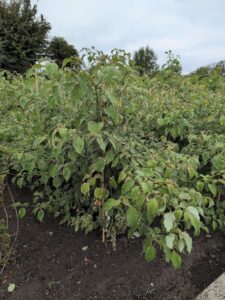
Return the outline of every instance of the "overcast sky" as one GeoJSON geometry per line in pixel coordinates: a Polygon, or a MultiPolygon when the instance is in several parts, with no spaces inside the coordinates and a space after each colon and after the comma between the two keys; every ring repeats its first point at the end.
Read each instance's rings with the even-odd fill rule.
{"type": "Polygon", "coordinates": [[[166,61],[165,51],[170,50],[175,54],[180,56],[183,67],[185,73],[195,70],[199,66],[205,65],[225,59],[225,0],[38,0],[32,0],[32,3],[37,3],[39,13],[42,13],[51,24],[52,28],[50,36],[62,36],[79,50],[85,47],[95,46],[98,50],[109,51],[115,48],[124,49],[129,52],[133,52],[140,47],[148,45],[156,52],[160,65],[166,61]]]}

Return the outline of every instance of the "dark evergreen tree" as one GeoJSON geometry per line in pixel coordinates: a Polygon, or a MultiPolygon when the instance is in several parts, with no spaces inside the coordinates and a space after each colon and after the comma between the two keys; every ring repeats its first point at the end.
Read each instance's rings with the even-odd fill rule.
{"type": "Polygon", "coordinates": [[[68,42],[62,37],[53,37],[50,43],[47,51],[49,58],[50,58],[56,61],[56,62],[61,68],[63,60],[66,58],[75,57],[79,57],[79,53],[78,52],[73,45],[68,44],[68,42]]]}
{"type": "Polygon", "coordinates": [[[37,13],[37,5],[31,5],[31,0],[1,0],[0,3],[0,68],[11,71],[16,71],[22,73],[24,72],[42,56],[45,54],[47,43],[47,34],[51,27],[42,15],[38,18],[37,13]]]}
{"type": "Polygon", "coordinates": [[[157,71],[159,67],[158,66],[157,61],[157,57],[153,50],[147,46],[148,47],[143,47],[134,53],[134,57],[133,57],[135,65],[136,65],[140,73],[140,75],[146,74],[150,76],[154,75],[157,71]]]}

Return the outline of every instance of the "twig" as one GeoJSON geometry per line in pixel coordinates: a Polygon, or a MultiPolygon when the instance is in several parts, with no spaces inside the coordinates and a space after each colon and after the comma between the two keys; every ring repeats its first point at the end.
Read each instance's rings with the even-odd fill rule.
{"type": "Polygon", "coordinates": [[[3,209],[5,213],[6,221],[6,225],[8,229],[9,227],[9,220],[7,211],[4,205],[3,209]]]}
{"type": "MultiPolygon", "coordinates": [[[[16,243],[18,237],[19,229],[19,219],[17,210],[15,206],[14,207],[16,218],[17,225],[15,237],[11,247],[9,251],[8,258],[10,258],[14,247],[16,243]]],[[[15,204],[15,201],[10,188],[8,182],[6,178],[6,185],[10,195],[11,201],[12,199],[13,204],[15,204]]],[[[5,263],[2,268],[0,272],[0,276],[2,274],[6,266],[6,263],[5,263]]]]}

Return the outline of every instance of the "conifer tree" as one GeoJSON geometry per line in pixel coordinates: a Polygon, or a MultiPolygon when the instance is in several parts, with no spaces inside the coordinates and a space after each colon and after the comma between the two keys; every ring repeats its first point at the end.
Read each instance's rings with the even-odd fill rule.
{"type": "Polygon", "coordinates": [[[33,64],[45,53],[47,45],[47,34],[51,27],[49,23],[45,19],[43,15],[37,16],[37,5],[31,5],[31,0],[1,0],[0,3],[0,69],[4,69],[10,71],[16,71],[20,73],[24,72],[33,64]]]}

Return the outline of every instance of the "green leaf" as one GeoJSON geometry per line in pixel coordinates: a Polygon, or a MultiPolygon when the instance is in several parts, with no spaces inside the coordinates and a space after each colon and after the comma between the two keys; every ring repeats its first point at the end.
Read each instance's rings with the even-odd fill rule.
{"type": "Polygon", "coordinates": [[[191,213],[191,211],[190,209],[188,210],[186,210],[184,214],[184,219],[186,223],[189,220],[192,226],[194,227],[195,231],[195,235],[198,235],[200,233],[201,223],[200,218],[198,213],[198,217],[197,218],[197,214],[198,212],[196,208],[196,211],[194,210],[193,209],[191,213]],[[197,213],[195,212],[197,211],[197,213]]]}
{"type": "Polygon", "coordinates": [[[190,166],[189,165],[187,169],[188,171],[189,177],[192,178],[197,176],[198,174],[194,168],[190,166]]]}
{"type": "Polygon", "coordinates": [[[11,293],[15,290],[16,286],[15,283],[10,283],[7,290],[8,290],[9,293],[11,293]]]}
{"type": "Polygon", "coordinates": [[[197,208],[193,207],[194,206],[191,206],[187,207],[186,211],[187,211],[191,214],[198,220],[200,220],[199,212],[198,212],[197,208]]]}
{"type": "Polygon", "coordinates": [[[220,125],[224,127],[225,127],[225,116],[222,116],[220,119],[220,125]]]}
{"type": "Polygon", "coordinates": [[[117,188],[117,184],[114,176],[111,176],[109,182],[110,186],[115,189],[117,188]]]}
{"type": "Polygon", "coordinates": [[[57,73],[59,67],[58,66],[56,63],[49,63],[49,64],[45,66],[45,70],[46,74],[50,76],[56,73],[57,73]]]}
{"type": "Polygon", "coordinates": [[[173,227],[174,225],[174,223],[176,219],[173,213],[167,213],[164,215],[164,219],[163,223],[168,233],[173,227]]]}
{"type": "Polygon", "coordinates": [[[180,253],[182,253],[185,247],[185,244],[183,240],[182,239],[178,241],[178,248],[180,253]]]}
{"type": "Polygon", "coordinates": [[[116,96],[114,95],[112,91],[108,90],[106,90],[105,93],[106,95],[109,99],[111,103],[115,106],[117,102],[116,100],[116,96]]]}
{"type": "Polygon", "coordinates": [[[27,170],[30,175],[31,175],[34,169],[35,169],[36,163],[35,161],[30,161],[27,166],[27,170]]]}
{"type": "Polygon", "coordinates": [[[105,159],[108,164],[112,162],[115,156],[115,154],[112,149],[108,151],[107,150],[105,157],[105,159]]]}
{"type": "Polygon", "coordinates": [[[102,128],[103,128],[103,123],[101,122],[99,123],[93,122],[92,121],[88,123],[88,129],[91,134],[95,135],[99,134],[102,128]]]}
{"type": "Polygon", "coordinates": [[[88,183],[83,183],[81,187],[81,192],[83,195],[87,195],[90,189],[90,184],[88,183]]]}
{"type": "Polygon", "coordinates": [[[111,168],[115,168],[118,164],[120,159],[120,156],[116,156],[113,161],[111,166],[113,167],[111,168]]]}
{"type": "Polygon", "coordinates": [[[62,178],[58,176],[53,179],[53,184],[55,188],[59,188],[62,184],[63,180],[60,179],[62,178]]]}
{"type": "Polygon", "coordinates": [[[37,167],[38,165],[39,170],[44,171],[45,169],[46,171],[47,165],[44,160],[39,159],[37,162],[37,167]]]}
{"type": "Polygon", "coordinates": [[[23,187],[24,179],[25,178],[21,177],[16,181],[18,182],[16,182],[19,188],[22,188],[23,187]]]}
{"type": "Polygon", "coordinates": [[[99,199],[103,200],[107,198],[109,194],[109,191],[107,189],[103,188],[96,188],[94,192],[95,199],[99,199]]]}
{"type": "Polygon", "coordinates": [[[111,136],[108,138],[110,142],[114,149],[115,151],[117,149],[115,137],[113,135],[111,138],[111,136]]]}
{"type": "Polygon", "coordinates": [[[134,186],[131,191],[130,195],[133,203],[135,207],[139,210],[140,210],[143,205],[145,201],[145,195],[141,190],[139,186],[134,186]]]}
{"type": "Polygon", "coordinates": [[[106,114],[112,119],[115,124],[118,124],[120,119],[119,120],[120,114],[119,116],[115,108],[116,107],[111,106],[107,106],[109,107],[106,107],[104,111],[105,111],[106,114]]]}
{"type": "Polygon", "coordinates": [[[150,237],[146,238],[145,237],[143,244],[143,250],[144,252],[148,249],[147,248],[152,246],[152,238],[150,237]]]}
{"type": "Polygon", "coordinates": [[[60,137],[64,140],[67,139],[68,135],[68,129],[66,128],[61,128],[57,129],[59,130],[60,137]]]}
{"type": "Polygon", "coordinates": [[[225,170],[225,151],[223,151],[223,152],[217,155],[213,158],[213,167],[218,171],[225,170]]]}
{"type": "Polygon", "coordinates": [[[150,216],[150,218],[156,214],[158,209],[158,201],[154,198],[152,199],[149,201],[148,200],[147,207],[147,214],[149,218],[150,216]]]}
{"type": "Polygon", "coordinates": [[[171,235],[167,235],[166,238],[166,244],[168,248],[172,250],[173,248],[174,241],[175,239],[175,235],[173,234],[169,234],[171,235]]]}
{"type": "Polygon", "coordinates": [[[212,193],[215,198],[217,194],[217,189],[216,185],[212,184],[208,184],[209,189],[211,193],[212,193]]]}
{"type": "Polygon", "coordinates": [[[129,207],[131,207],[131,205],[128,199],[124,197],[122,197],[121,202],[122,203],[126,206],[129,207]]]}
{"type": "Polygon", "coordinates": [[[98,158],[100,159],[97,159],[95,163],[95,167],[96,169],[95,170],[99,172],[102,172],[103,171],[105,167],[105,163],[104,159],[98,158]]]}
{"type": "Polygon", "coordinates": [[[74,148],[72,148],[68,151],[68,155],[67,153],[69,159],[74,162],[75,161],[77,160],[79,154],[75,151],[74,152],[74,148]]]}
{"type": "Polygon", "coordinates": [[[121,190],[121,194],[123,195],[127,193],[134,185],[134,181],[130,179],[126,181],[123,185],[121,190]]]}
{"type": "Polygon", "coordinates": [[[121,203],[121,202],[120,200],[116,200],[111,198],[112,199],[108,199],[105,203],[104,202],[103,209],[106,213],[113,208],[114,208],[118,207],[121,203]]]}
{"type": "Polygon", "coordinates": [[[74,138],[73,141],[73,146],[75,150],[78,154],[82,154],[84,147],[84,139],[78,136],[74,138]]]}
{"type": "Polygon", "coordinates": [[[174,213],[175,216],[177,221],[180,221],[183,215],[183,213],[182,209],[177,209],[174,213]]]}
{"type": "Polygon", "coordinates": [[[90,186],[94,186],[93,187],[96,185],[96,181],[97,179],[95,175],[93,178],[92,176],[89,180],[88,178],[88,184],[89,182],[90,186]]]}
{"type": "Polygon", "coordinates": [[[201,224],[200,220],[197,219],[193,216],[189,215],[189,217],[190,221],[193,226],[195,230],[195,235],[199,235],[200,233],[201,224]]]}
{"type": "Polygon", "coordinates": [[[181,258],[179,254],[174,251],[173,251],[171,256],[171,260],[172,264],[174,267],[175,268],[177,269],[178,268],[181,266],[181,258]]]}
{"type": "Polygon", "coordinates": [[[46,140],[46,136],[39,136],[41,137],[37,137],[34,142],[33,146],[36,147],[40,145],[46,140]]]}
{"type": "Polygon", "coordinates": [[[144,193],[148,193],[152,192],[153,188],[153,184],[149,182],[141,182],[140,185],[144,193]]]}
{"type": "Polygon", "coordinates": [[[204,183],[199,181],[197,181],[196,186],[197,191],[202,192],[204,188],[204,183]]]}
{"type": "Polygon", "coordinates": [[[98,137],[100,138],[97,138],[97,141],[101,150],[104,152],[105,152],[106,146],[104,140],[103,141],[102,137],[98,137]]]}
{"type": "Polygon", "coordinates": [[[174,139],[178,137],[179,133],[178,132],[179,128],[174,127],[170,129],[170,132],[172,136],[174,139]]]}
{"type": "Polygon", "coordinates": [[[127,176],[125,172],[121,172],[118,178],[118,183],[122,182],[126,177],[127,176]]]}
{"type": "Polygon", "coordinates": [[[191,197],[188,193],[182,192],[179,194],[179,198],[183,200],[191,200],[191,197]]]}
{"type": "Polygon", "coordinates": [[[217,223],[218,222],[213,221],[212,223],[212,227],[214,231],[216,230],[218,226],[217,223]]]}
{"type": "Polygon", "coordinates": [[[68,64],[72,62],[72,59],[70,58],[66,58],[63,60],[62,67],[63,68],[68,64]]]}
{"type": "Polygon", "coordinates": [[[51,164],[53,165],[50,165],[49,169],[49,173],[50,177],[54,178],[57,174],[58,170],[58,166],[55,164],[51,164]]]}
{"type": "Polygon", "coordinates": [[[43,211],[42,209],[38,211],[37,218],[40,222],[42,222],[45,214],[44,209],[43,211]]]}
{"type": "Polygon", "coordinates": [[[19,209],[18,214],[20,218],[23,218],[26,214],[26,209],[22,207],[22,208],[19,209]]]}
{"type": "Polygon", "coordinates": [[[133,226],[137,225],[139,219],[139,215],[137,210],[133,207],[129,207],[127,211],[127,222],[129,227],[133,227],[133,226]]]}
{"type": "Polygon", "coordinates": [[[168,264],[171,260],[171,256],[172,252],[168,247],[164,247],[165,259],[167,263],[168,261],[168,264]]]}
{"type": "Polygon", "coordinates": [[[150,246],[146,248],[145,253],[145,258],[147,262],[150,262],[154,260],[156,256],[156,249],[152,246],[150,246]]]}
{"type": "Polygon", "coordinates": [[[182,232],[182,236],[185,242],[187,249],[187,250],[190,255],[192,248],[192,239],[188,233],[186,232],[182,232]]]}
{"type": "Polygon", "coordinates": [[[68,182],[71,176],[71,170],[67,165],[65,168],[64,166],[63,172],[63,176],[66,182],[68,182]]]}
{"type": "Polygon", "coordinates": [[[163,126],[167,124],[167,120],[164,118],[165,119],[161,118],[159,118],[157,119],[157,123],[159,126],[163,126]]]}

